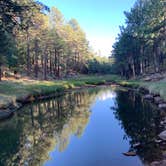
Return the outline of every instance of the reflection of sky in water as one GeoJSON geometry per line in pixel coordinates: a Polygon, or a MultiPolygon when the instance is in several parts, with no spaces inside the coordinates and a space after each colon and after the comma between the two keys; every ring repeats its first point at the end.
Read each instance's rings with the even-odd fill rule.
{"type": "Polygon", "coordinates": [[[98,100],[103,101],[109,99],[117,98],[116,97],[116,93],[110,90],[106,90],[108,91],[101,92],[97,97],[98,100]]]}
{"type": "Polygon", "coordinates": [[[104,89],[97,94],[96,99],[91,106],[91,114],[90,119],[81,137],[79,138],[73,134],[70,138],[70,140],[64,151],[59,151],[59,149],[55,147],[54,151],[50,152],[50,160],[45,162],[44,166],[85,166],[141,166],[143,165],[138,156],[134,157],[126,157],[121,153],[126,152],[130,149],[130,144],[128,139],[124,139],[125,132],[119,123],[115,116],[113,112],[110,108],[114,106],[117,94],[110,89],[104,89]]]}
{"type": "Polygon", "coordinates": [[[57,98],[28,105],[24,107],[13,117],[4,124],[0,126],[0,141],[0,166],[25,165],[38,166],[37,162],[46,166],[127,166],[142,166],[143,164],[140,159],[143,159],[148,162],[155,158],[161,157],[162,150],[160,146],[156,146],[155,142],[150,144],[148,143],[156,134],[158,123],[153,121],[159,116],[151,107],[143,102],[141,97],[130,91],[121,91],[117,89],[116,92],[110,88],[105,87],[101,89],[90,89],[70,94],[57,98]],[[125,157],[122,153],[128,151],[134,143],[141,142],[143,141],[143,145],[140,150],[138,149],[138,156],[134,157],[125,157]],[[21,154],[18,159],[18,154],[21,154]]]}

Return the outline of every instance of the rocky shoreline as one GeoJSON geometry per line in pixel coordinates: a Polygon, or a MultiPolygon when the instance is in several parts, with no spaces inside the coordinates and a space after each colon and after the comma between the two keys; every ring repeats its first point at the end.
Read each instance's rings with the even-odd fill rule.
{"type": "MultiPolygon", "coordinates": [[[[159,95],[161,94],[153,93],[152,93],[147,89],[143,87],[139,87],[137,91],[143,95],[143,99],[147,101],[148,101],[153,104],[157,107],[157,112],[158,110],[161,117],[160,126],[160,127],[164,129],[164,130],[157,135],[155,140],[154,141],[154,142],[159,145],[157,146],[161,146],[165,147],[166,143],[166,101],[159,95]]],[[[145,165],[148,166],[166,166],[166,153],[165,153],[161,156],[162,160],[156,161],[151,162],[153,163],[147,164],[145,165]]]]}

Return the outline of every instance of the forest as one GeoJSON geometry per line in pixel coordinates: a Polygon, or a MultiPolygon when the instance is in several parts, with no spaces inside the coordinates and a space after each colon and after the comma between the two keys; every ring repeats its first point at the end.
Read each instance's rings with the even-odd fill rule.
{"type": "Polygon", "coordinates": [[[126,19],[125,25],[120,26],[120,32],[113,46],[113,49],[109,58],[97,56],[90,46],[85,33],[76,19],[66,20],[64,16],[58,8],[54,7],[50,8],[38,1],[30,0],[8,0],[4,1],[0,1],[1,10],[0,11],[0,80],[3,75],[10,75],[8,71],[12,71],[16,74],[19,73],[35,78],[46,79],[56,79],[73,76],[79,74],[92,74],[96,73],[101,74],[118,74],[127,78],[135,78],[140,75],[151,73],[161,72],[165,70],[166,56],[166,4],[165,0],[137,0],[130,11],[124,12],[126,19]]]}
{"type": "Polygon", "coordinates": [[[110,60],[107,58],[103,58],[95,55],[95,54],[90,47],[85,33],[80,26],[76,19],[66,20],[61,12],[55,7],[50,8],[38,1],[30,0],[1,0],[0,3],[0,63],[0,81],[3,75],[11,75],[8,71],[12,71],[15,75],[18,73],[29,76],[33,78],[37,78],[45,80],[50,79],[57,79],[68,76],[72,76],[81,73],[87,74],[90,73],[108,73],[110,70],[110,60]]]}
{"type": "Polygon", "coordinates": [[[36,0],[0,0],[0,166],[22,165],[27,166],[52,166],[56,165],[71,166],[152,166],[166,166],[166,0],[127,0],[105,0],[101,1],[91,0],[58,0],[52,1],[36,0]],[[70,13],[65,13],[70,9],[70,13]]]}
{"type": "Polygon", "coordinates": [[[114,68],[115,72],[119,74],[128,78],[136,78],[137,76],[144,75],[148,73],[155,73],[162,72],[166,70],[166,0],[137,0],[135,4],[129,12],[124,12],[126,19],[126,23],[124,26],[120,26],[120,33],[117,38],[116,42],[114,44],[113,48],[114,48],[112,53],[115,60],[114,68]]]}

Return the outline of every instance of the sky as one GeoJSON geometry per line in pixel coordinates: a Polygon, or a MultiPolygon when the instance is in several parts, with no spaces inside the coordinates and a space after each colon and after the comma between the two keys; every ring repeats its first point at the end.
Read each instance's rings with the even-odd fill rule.
{"type": "Polygon", "coordinates": [[[102,56],[109,56],[112,49],[112,46],[119,32],[119,26],[125,24],[125,20],[124,11],[129,11],[130,9],[134,4],[135,0],[39,0],[42,2],[46,5],[50,7],[54,6],[58,8],[63,14],[66,19],[69,20],[74,17],[79,23],[82,28],[86,34],[88,40],[93,50],[102,56]]]}

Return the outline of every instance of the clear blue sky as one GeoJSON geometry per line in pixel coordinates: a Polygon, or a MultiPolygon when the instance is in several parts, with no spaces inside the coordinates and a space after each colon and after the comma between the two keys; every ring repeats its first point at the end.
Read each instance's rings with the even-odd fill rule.
{"type": "Polygon", "coordinates": [[[91,46],[96,52],[101,51],[101,55],[105,56],[109,55],[112,48],[112,46],[119,31],[119,25],[120,25],[124,24],[125,20],[125,18],[123,12],[126,11],[130,10],[130,9],[134,4],[135,0],[39,0],[50,7],[55,6],[64,14],[65,18],[69,20],[69,19],[73,18],[77,19],[81,27],[82,27],[86,34],[91,46]]]}

